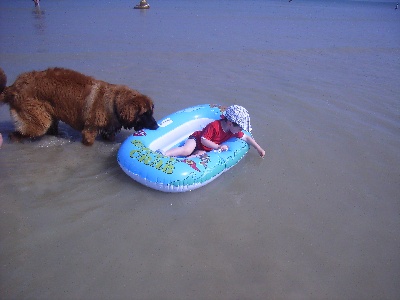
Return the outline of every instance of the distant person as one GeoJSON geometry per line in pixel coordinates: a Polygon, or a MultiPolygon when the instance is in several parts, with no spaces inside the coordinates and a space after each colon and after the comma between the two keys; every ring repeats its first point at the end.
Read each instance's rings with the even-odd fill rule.
{"type": "Polygon", "coordinates": [[[399,3],[397,3],[395,9],[397,10],[399,7],[399,3]]]}
{"type": "Polygon", "coordinates": [[[1,148],[3,141],[2,135],[0,132],[0,148],[1,148]]]}
{"type": "Polygon", "coordinates": [[[146,0],[141,0],[138,6],[138,7],[145,8],[149,8],[150,6],[147,2],[146,0]]]}
{"type": "Polygon", "coordinates": [[[39,6],[39,1],[41,0],[33,0],[35,5],[35,7],[39,6]]]}

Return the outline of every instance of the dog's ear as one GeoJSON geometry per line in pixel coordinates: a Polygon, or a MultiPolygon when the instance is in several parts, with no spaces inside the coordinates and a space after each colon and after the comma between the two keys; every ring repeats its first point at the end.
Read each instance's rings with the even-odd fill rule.
{"type": "Polygon", "coordinates": [[[118,114],[123,126],[124,125],[126,126],[129,124],[133,123],[136,119],[139,113],[140,109],[137,104],[131,101],[126,101],[126,102],[122,104],[119,108],[118,114]]]}
{"type": "Polygon", "coordinates": [[[123,127],[131,128],[137,123],[141,121],[141,116],[146,114],[147,112],[151,111],[151,116],[153,109],[153,104],[152,100],[148,97],[137,92],[133,95],[129,95],[129,97],[121,97],[121,94],[115,101],[118,118],[120,122],[123,127]]]}

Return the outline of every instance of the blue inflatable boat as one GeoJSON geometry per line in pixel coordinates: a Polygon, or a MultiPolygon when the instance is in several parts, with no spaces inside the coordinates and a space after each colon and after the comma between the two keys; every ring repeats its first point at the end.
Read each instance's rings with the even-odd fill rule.
{"type": "MultiPolygon", "coordinates": [[[[155,130],[144,129],[134,133],[123,142],[118,152],[117,157],[118,162],[125,173],[138,182],[154,189],[166,192],[183,192],[196,189],[210,182],[235,165],[245,156],[249,149],[249,145],[241,139],[233,138],[224,143],[229,147],[229,151],[210,151],[198,157],[191,158],[179,157],[169,157],[162,155],[158,150],[164,152],[171,148],[183,145],[190,134],[197,130],[201,130],[209,123],[220,118],[226,108],[219,105],[206,104],[188,108],[171,114],[158,122],[159,128],[155,130]]],[[[248,132],[243,130],[243,134],[252,135],[248,132]]]]}

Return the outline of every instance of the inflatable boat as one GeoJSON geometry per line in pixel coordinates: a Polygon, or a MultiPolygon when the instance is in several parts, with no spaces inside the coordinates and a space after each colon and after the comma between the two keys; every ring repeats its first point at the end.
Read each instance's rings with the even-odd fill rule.
{"type": "MultiPolygon", "coordinates": [[[[209,123],[220,118],[226,108],[219,105],[204,104],[188,108],[171,114],[158,122],[159,128],[155,130],[144,129],[134,133],[123,142],[118,150],[117,159],[122,170],[133,179],[142,184],[154,189],[166,192],[184,192],[196,189],[212,181],[239,162],[249,150],[249,145],[243,140],[234,137],[224,143],[230,148],[226,151],[210,151],[198,157],[189,158],[183,157],[167,157],[162,154],[167,150],[184,144],[190,134],[205,127],[209,123]]],[[[243,130],[243,134],[252,135],[248,132],[243,130]]]]}

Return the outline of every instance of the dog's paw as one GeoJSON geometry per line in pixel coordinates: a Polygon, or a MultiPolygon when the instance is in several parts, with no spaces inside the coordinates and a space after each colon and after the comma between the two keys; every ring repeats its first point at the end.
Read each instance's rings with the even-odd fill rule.
{"type": "Polygon", "coordinates": [[[10,133],[8,136],[10,141],[14,143],[16,142],[17,143],[21,143],[23,141],[24,137],[20,132],[15,131],[15,132],[10,133]]]}

